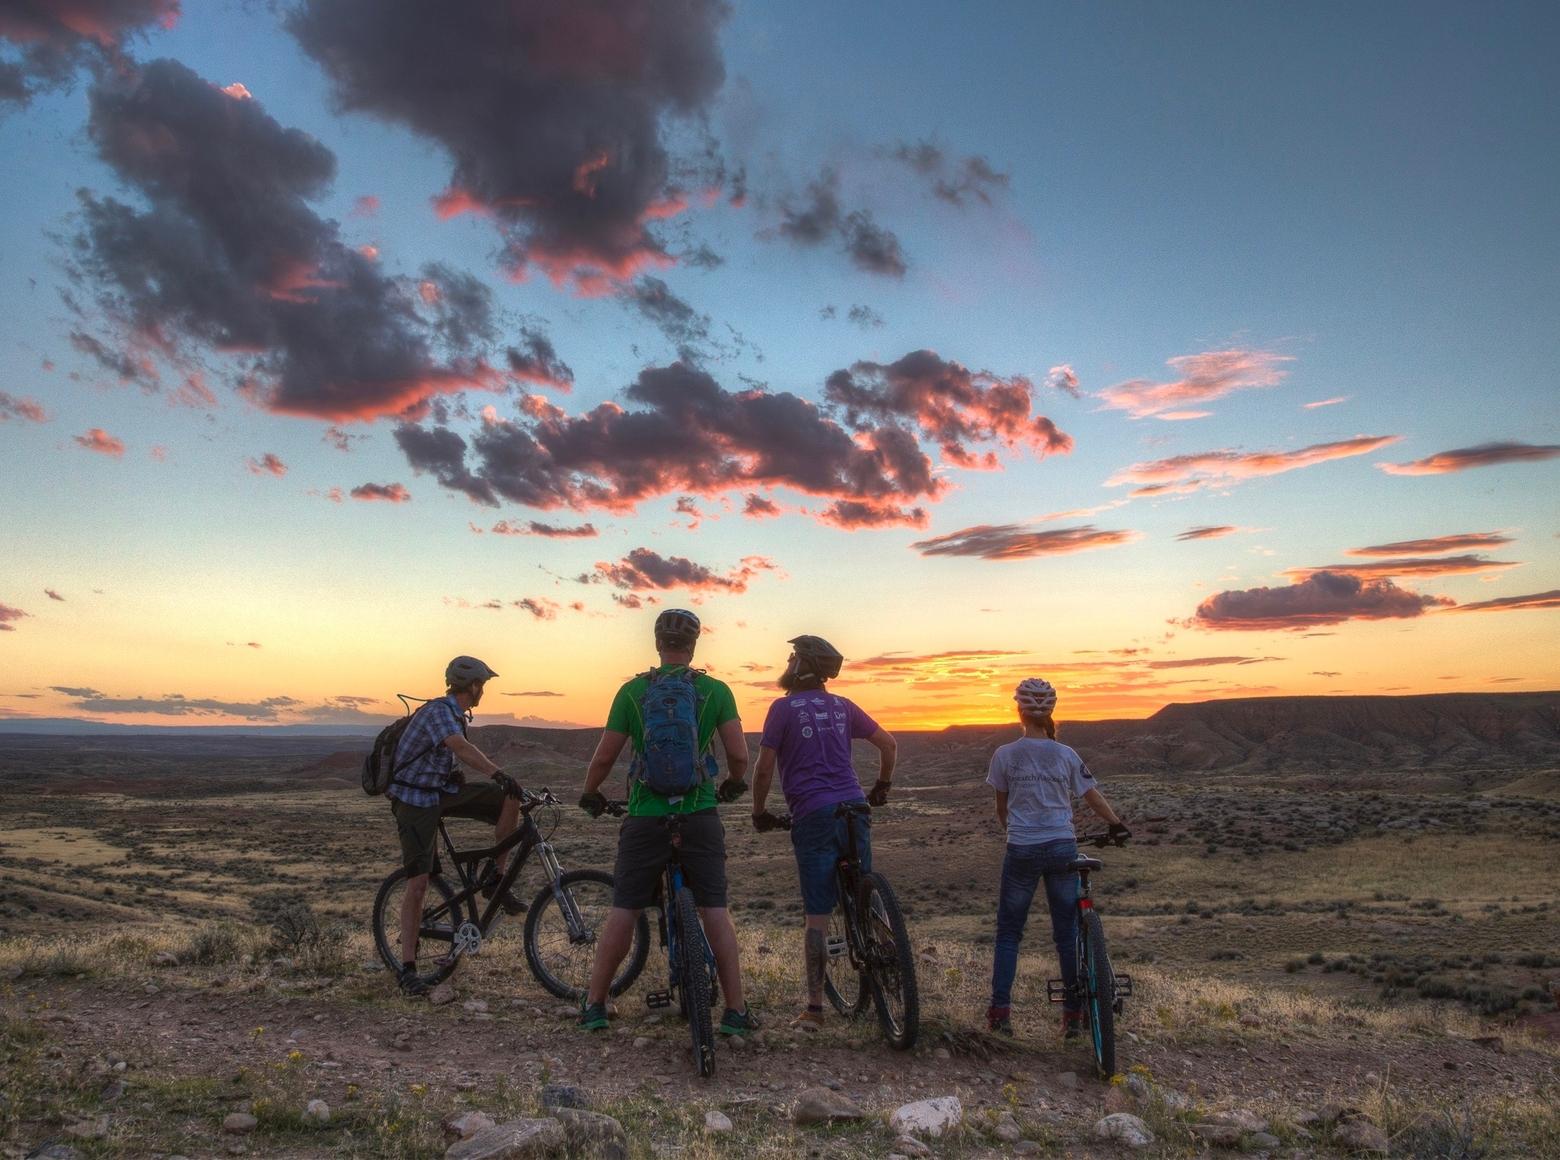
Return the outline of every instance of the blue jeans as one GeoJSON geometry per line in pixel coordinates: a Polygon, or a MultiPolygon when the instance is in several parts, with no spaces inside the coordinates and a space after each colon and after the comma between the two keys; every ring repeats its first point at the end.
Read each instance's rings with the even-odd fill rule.
{"type": "MultiPolygon", "coordinates": [[[[1054,942],[1059,957],[1062,978],[1071,996],[1077,985],[1076,961],[1078,880],[1076,872],[1066,869],[1078,854],[1075,840],[1067,839],[1032,845],[1008,844],[1003,864],[997,914],[992,981],[991,1005],[998,1008],[1011,1006],[1011,991],[1017,968],[1019,947],[1040,880],[1044,880],[1054,942]]],[[[1063,1005],[1065,1011],[1074,1012],[1081,1008],[1071,1000],[1063,1005]]]]}
{"type": "MultiPolygon", "coordinates": [[[[797,864],[799,881],[806,915],[831,915],[837,903],[836,867],[848,850],[847,819],[835,817],[835,804],[817,809],[793,821],[790,833],[797,864]]],[[[871,870],[870,816],[858,816],[854,821],[858,853],[864,873],[871,870]]],[[[856,803],[865,804],[865,798],[857,798],[856,803]]]]}

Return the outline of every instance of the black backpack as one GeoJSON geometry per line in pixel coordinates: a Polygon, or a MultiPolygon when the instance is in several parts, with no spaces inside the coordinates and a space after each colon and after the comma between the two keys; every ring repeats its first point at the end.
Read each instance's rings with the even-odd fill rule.
{"type": "MultiPolygon", "coordinates": [[[[434,742],[415,755],[399,761],[395,760],[396,751],[402,736],[416,713],[431,702],[424,700],[418,710],[410,711],[381,730],[375,739],[372,749],[364,759],[361,777],[363,791],[370,796],[384,796],[392,784],[408,784],[397,779],[395,775],[402,769],[416,762],[438,747],[439,742],[434,742]]],[[[404,707],[409,707],[409,701],[419,699],[401,694],[397,694],[404,707]]],[[[465,724],[463,720],[461,732],[465,733],[465,724]]]]}

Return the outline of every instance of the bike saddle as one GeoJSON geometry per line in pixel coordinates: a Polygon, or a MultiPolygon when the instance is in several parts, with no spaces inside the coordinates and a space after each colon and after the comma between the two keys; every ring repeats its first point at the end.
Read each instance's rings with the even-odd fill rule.
{"type": "Polygon", "coordinates": [[[1075,872],[1103,871],[1104,865],[1101,860],[1086,856],[1080,855],[1069,864],[1068,869],[1075,872]]]}

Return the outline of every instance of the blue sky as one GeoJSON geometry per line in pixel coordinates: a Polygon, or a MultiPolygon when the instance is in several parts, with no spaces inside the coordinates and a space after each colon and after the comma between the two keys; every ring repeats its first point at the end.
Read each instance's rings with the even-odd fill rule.
{"type": "MultiPolygon", "coordinates": [[[[463,650],[555,672],[558,698],[517,702],[516,717],[591,722],[610,682],[639,664],[653,607],[697,602],[710,618],[709,664],[760,686],[795,631],[826,632],[863,665],[856,692],[890,719],[919,724],[1002,717],[1011,680],[1044,668],[1076,686],[1078,713],[1138,715],[1170,700],[1227,695],[1553,687],[1559,265],[1554,7],[1426,5],[735,5],[727,16],[643,6],[650,27],[688,33],[714,74],[690,117],[662,107],[655,138],[672,160],[658,197],[685,196],[688,209],[641,219],[666,257],[589,288],[505,271],[500,223],[535,231],[542,211],[506,209],[440,219],[431,201],[452,185],[451,140],[470,140],[491,110],[456,110],[444,137],[417,125],[416,84],[343,109],[342,82],[264,5],[185,2],[170,29],[136,17],[167,11],[167,0],[123,0],[118,58],[48,32],[80,57],[68,80],[0,108],[0,199],[0,406],[1,487],[8,498],[0,613],[13,687],[0,713],[223,720],[351,719],[463,650]],[[112,303],[125,284],[64,268],[84,230],[76,190],[146,206],[85,131],[93,87],[127,89],[158,58],[173,58],[216,87],[241,84],[266,125],[305,132],[334,156],[335,179],[305,200],[346,247],[375,246],[372,270],[409,293],[433,261],[477,278],[496,318],[496,353],[523,333],[543,334],[574,373],[570,393],[505,379],[441,399],[451,411],[337,421],[349,451],[324,438],[330,422],[236,394],[235,359],[185,333],[177,358],[203,368],[210,401],[177,406],[179,370],[165,363],[154,387],[122,381],[71,345],[72,332],[124,340],[112,303]],[[407,461],[394,432],[408,422],[475,440],[485,421],[529,430],[523,395],[546,397],[571,423],[637,380],[681,357],[725,391],[799,395],[870,449],[887,426],[912,432],[941,483],[867,525],[824,514],[845,492],[798,486],[795,472],[740,485],[698,478],[565,508],[479,503],[407,461]],[[1046,456],[1015,427],[976,430],[963,450],[997,455],[998,470],[971,471],[948,460],[927,418],[941,404],[968,415],[968,399],[937,393],[973,371],[978,412],[993,384],[1025,383],[1027,407],[1072,439],[1046,456]],[[1148,477],[1106,486],[1131,465],[1207,453],[1291,452],[1369,435],[1397,441],[1272,475],[1239,461],[1222,479],[1120,502],[1148,477]],[[862,362],[891,386],[899,359],[923,349],[960,369],[913,403],[851,428],[825,380],[862,362]],[[1361,562],[1349,548],[1495,532],[1475,563],[1387,567],[1333,593],[1292,570],[1361,562]],[[1108,404],[1122,383],[1192,379],[1220,352],[1241,368],[1233,385],[1190,406],[1204,417],[1168,420],[1108,404]],[[869,269],[842,251],[853,212],[896,240],[904,271],[869,269]],[[695,324],[679,344],[634,306],[652,277],[695,324]],[[792,229],[821,187],[832,191],[841,223],[814,245],[792,229]],[[614,579],[609,566],[638,548],[706,569],[614,579]],[[494,535],[496,521],[596,527],[581,540],[494,535]],[[952,204],[935,193],[976,158],[987,175],[952,204]],[[1483,449],[1409,475],[1380,469],[1462,449],[1483,449]],[[1066,670],[1088,654],[1130,649],[1120,668],[1066,670]],[[354,501],[353,487],[403,487],[408,502],[354,501]],[[784,509],[772,520],[741,516],[749,492],[784,509]],[[961,555],[928,550],[933,541],[978,528],[1008,529],[963,537],[961,555]],[[937,150],[931,174],[896,156],[925,143],[937,150]],[[87,449],[90,429],[123,442],[120,455],[87,449]],[[1077,396],[1047,384],[1059,366],[1076,375],[1077,396]],[[1235,528],[1213,539],[1177,541],[1191,527],[1235,528]],[[1087,528],[1065,546],[1028,532],[1087,528]],[[712,270],[686,260],[702,246],[723,260],[712,270]],[[1207,664],[1135,669],[1150,657],[1207,664]],[[1515,601],[1469,616],[1453,606],[1515,601]],[[250,470],[269,453],[286,474],[250,470]],[[683,495],[707,518],[677,516],[683,495]]],[[[615,83],[609,36],[568,66],[615,83]]],[[[18,62],[40,34],[0,25],[0,59],[18,62]]],[[[611,136],[575,109],[567,124],[593,141],[611,136]]],[[[396,51],[397,17],[386,10],[381,48],[396,51]]]]}

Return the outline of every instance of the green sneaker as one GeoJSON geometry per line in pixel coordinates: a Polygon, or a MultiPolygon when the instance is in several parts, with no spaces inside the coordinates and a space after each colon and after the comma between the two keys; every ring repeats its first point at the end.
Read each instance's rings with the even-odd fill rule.
{"type": "Polygon", "coordinates": [[[581,1011],[578,1022],[579,1029],[587,1031],[599,1031],[608,1029],[609,1021],[606,1006],[603,1002],[591,1004],[582,1002],[581,1011]]]}
{"type": "Polygon", "coordinates": [[[724,1012],[718,1030],[719,1034],[726,1036],[741,1036],[751,1034],[759,1029],[759,1021],[747,1010],[739,1012],[728,1007],[724,1012]]]}

